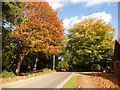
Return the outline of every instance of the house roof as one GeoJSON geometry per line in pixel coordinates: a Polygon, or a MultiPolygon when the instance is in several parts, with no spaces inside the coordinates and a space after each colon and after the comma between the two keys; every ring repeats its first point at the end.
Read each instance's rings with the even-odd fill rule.
{"type": "Polygon", "coordinates": [[[120,44],[120,38],[118,38],[116,39],[119,44],[120,44]]]}

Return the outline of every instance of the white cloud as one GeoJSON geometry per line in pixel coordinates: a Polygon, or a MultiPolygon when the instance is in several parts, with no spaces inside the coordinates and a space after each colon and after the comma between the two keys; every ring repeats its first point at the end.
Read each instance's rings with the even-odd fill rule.
{"type": "Polygon", "coordinates": [[[95,13],[85,16],[80,16],[82,17],[77,16],[69,18],[67,18],[63,20],[63,24],[64,28],[68,29],[69,28],[73,27],[74,24],[79,22],[84,19],[89,18],[94,18],[103,19],[106,23],[110,23],[110,22],[112,18],[111,14],[107,13],[103,11],[104,12],[99,12],[95,13]]]}
{"type": "Polygon", "coordinates": [[[84,4],[88,7],[89,7],[102,4],[103,3],[108,2],[106,3],[113,2],[118,2],[120,0],[85,0],[86,2],[86,4],[84,4]]]}
{"type": "Polygon", "coordinates": [[[69,18],[64,19],[63,21],[63,25],[66,29],[70,28],[76,23],[80,22],[80,18],[77,16],[73,17],[72,17],[68,19],[69,18]]]}
{"type": "Polygon", "coordinates": [[[82,16],[82,19],[88,18],[92,18],[103,19],[106,23],[110,23],[110,22],[112,18],[111,14],[107,13],[103,11],[104,12],[100,12],[94,13],[90,15],[86,16],[82,16]]]}
{"type": "Polygon", "coordinates": [[[87,0],[68,0],[68,2],[74,3],[78,3],[86,1],[87,0]]]}
{"type": "Polygon", "coordinates": [[[89,7],[101,4],[105,2],[117,2],[120,0],[45,0],[49,2],[50,6],[52,6],[54,10],[58,10],[57,9],[62,7],[68,3],[70,2],[71,3],[75,4],[76,3],[85,2],[85,6],[89,7]]]}
{"type": "Polygon", "coordinates": [[[92,6],[98,5],[104,3],[102,0],[96,0],[98,1],[94,0],[92,0],[87,2],[86,2],[85,6],[89,7],[92,6]]]}
{"type": "Polygon", "coordinates": [[[49,2],[50,6],[52,6],[53,9],[56,10],[59,8],[63,7],[66,3],[65,4],[64,0],[45,0],[49,2]]]}

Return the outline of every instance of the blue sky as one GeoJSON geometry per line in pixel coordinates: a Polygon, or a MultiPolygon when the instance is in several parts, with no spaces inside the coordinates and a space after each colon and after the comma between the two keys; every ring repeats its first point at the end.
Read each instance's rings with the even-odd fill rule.
{"type": "Polygon", "coordinates": [[[108,2],[103,2],[103,0],[95,0],[98,2],[96,2],[93,0],[90,1],[92,2],[82,2],[79,0],[71,0],[70,2],[66,2],[61,0],[57,0],[59,1],[52,3],[54,2],[49,2],[52,7],[56,10],[58,11],[58,17],[63,20],[65,31],[65,33],[67,33],[67,29],[71,28],[72,26],[73,28],[74,23],[76,23],[81,22],[79,21],[87,17],[93,17],[100,18],[104,19],[107,23],[110,23],[113,27],[114,28],[116,29],[116,37],[118,33],[118,2],[109,2],[109,0],[106,1],[108,2]]]}

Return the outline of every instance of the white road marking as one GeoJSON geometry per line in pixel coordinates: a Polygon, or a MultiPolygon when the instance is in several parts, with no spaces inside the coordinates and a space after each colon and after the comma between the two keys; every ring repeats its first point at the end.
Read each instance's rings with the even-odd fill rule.
{"type": "Polygon", "coordinates": [[[61,88],[66,84],[69,79],[75,75],[74,72],[70,75],[70,76],[59,85],[58,84],[57,88],[61,88]]]}
{"type": "Polygon", "coordinates": [[[81,74],[77,74],[73,72],[67,79],[60,84],[57,88],[62,88],[68,81],[71,77],[78,75],[79,75],[81,74]]]}

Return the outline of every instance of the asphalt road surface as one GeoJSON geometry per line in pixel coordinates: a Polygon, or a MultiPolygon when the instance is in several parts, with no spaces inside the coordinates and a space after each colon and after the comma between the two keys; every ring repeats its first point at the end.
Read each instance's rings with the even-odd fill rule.
{"type": "Polygon", "coordinates": [[[25,80],[21,81],[23,82],[18,82],[10,83],[6,85],[3,85],[3,88],[56,88],[69,77],[72,73],[73,72],[56,72],[54,73],[40,77],[34,78],[35,79],[25,80]]]}

